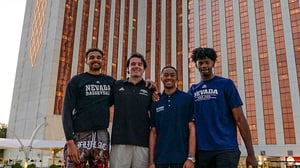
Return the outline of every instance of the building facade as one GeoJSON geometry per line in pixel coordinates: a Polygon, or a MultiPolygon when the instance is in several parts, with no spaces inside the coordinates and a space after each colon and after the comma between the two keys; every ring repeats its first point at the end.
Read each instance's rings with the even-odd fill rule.
{"type": "MultiPolygon", "coordinates": [[[[36,139],[51,139],[60,140],[64,139],[61,121],[62,106],[64,94],[67,83],[72,76],[85,71],[85,51],[91,47],[98,47],[104,51],[104,65],[101,72],[118,79],[126,79],[126,59],[132,52],[139,52],[145,56],[148,66],[145,72],[145,78],[155,80],[161,90],[160,77],[160,69],[168,64],[178,68],[178,88],[187,92],[190,85],[200,81],[200,75],[192,62],[190,57],[192,50],[196,47],[210,47],[216,49],[218,57],[215,66],[215,74],[231,78],[236,84],[244,103],[244,111],[249,123],[256,154],[264,159],[271,157],[300,156],[300,61],[300,0],[226,0],[222,1],[200,0],[38,0],[27,0],[24,22],[11,109],[8,137],[13,137],[12,131],[21,138],[29,138],[40,123],[46,123],[36,134],[36,139]]],[[[241,146],[242,156],[246,156],[246,150],[239,136],[239,142],[241,146]]]]}

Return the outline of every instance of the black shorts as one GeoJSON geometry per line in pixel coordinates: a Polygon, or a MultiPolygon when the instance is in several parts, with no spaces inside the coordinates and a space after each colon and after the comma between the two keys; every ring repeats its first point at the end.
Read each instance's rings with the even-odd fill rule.
{"type": "Polygon", "coordinates": [[[182,168],[184,164],[156,164],[156,166],[154,167],[159,168],[182,168]]]}
{"type": "Polygon", "coordinates": [[[241,152],[238,150],[230,150],[210,151],[204,151],[198,150],[196,153],[196,162],[195,167],[198,168],[225,168],[223,167],[230,168],[237,168],[239,161],[241,152]]]}
{"type": "Polygon", "coordinates": [[[88,162],[90,168],[108,168],[110,141],[109,138],[109,134],[107,130],[105,129],[106,130],[89,131],[85,132],[75,133],[74,140],[80,152],[80,156],[81,162],[79,165],[76,165],[69,160],[67,146],[65,146],[64,153],[65,167],[70,168],[84,168],[88,162]]]}

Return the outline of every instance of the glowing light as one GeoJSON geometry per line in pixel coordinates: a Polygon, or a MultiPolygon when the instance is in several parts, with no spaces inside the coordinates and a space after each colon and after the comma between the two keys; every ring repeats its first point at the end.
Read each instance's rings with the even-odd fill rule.
{"type": "Polygon", "coordinates": [[[36,60],[36,59],[38,55],[42,40],[44,24],[45,20],[45,15],[47,3],[47,0],[36,0],[36,3],[34,11],[34,18],[32,24],[32,32],[30,44],[30,55],[31,63],[32,67],[34,67],[36,60]]]}

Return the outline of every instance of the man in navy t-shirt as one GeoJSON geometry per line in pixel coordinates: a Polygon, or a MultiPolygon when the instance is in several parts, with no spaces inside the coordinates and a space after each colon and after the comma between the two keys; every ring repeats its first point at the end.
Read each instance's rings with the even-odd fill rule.
{"type": "Polygon", "coordinates": [[[237,140],[237,131],[236,127],[238,127],[246,147],[248,155],[246,161],[247,168],[250,165],[257,167],[258,164],[254,152],[251,137],[251,135],[248,124],[242,110],[242,106],[243,104],[238,92],[232,80],[214,75],[213,70],[217,55],[213,48],[197,48],[193,50],[192,59],[201,74],[201,80],[199,83],[192,85],[188,93],[194,97],[194,114],[196,127],[197,143],[197,167],[204,168],[208,167],[229,168],[236,168],[238,164],[240,156],[237,140]]]}
{"type": "Polygon", "coordinates": [[[177,75],[177,70],[171,66],[165,66],[161,72],[161,79],[164,85],[164,90],[159,100],[159,101],[152,103],[150,119],[151,131],[149,141],[149,168],[194,168],[196,144],[195,126],[193,120],[193,98],[189,95],[177,89],[176,85],[177,75]]]}
{"type": "Polygon", "coordinates": [[[87,164],[91,167],[100,167],[107,168],[108,166],[110,142],[107,129],[109,125],[109,112],[111,89],[114,85],[115,79],[107,75],[101,73],[101,69],[103,61],[103,51],[97,48],[89,48],[86,53],[86,63],[88,67],[88,71],[74,76],[68,83],[65,94],[63,107],[62,120],[66,140],[66,144],[64,152],[65,168],[85,167],[87,164]]]}

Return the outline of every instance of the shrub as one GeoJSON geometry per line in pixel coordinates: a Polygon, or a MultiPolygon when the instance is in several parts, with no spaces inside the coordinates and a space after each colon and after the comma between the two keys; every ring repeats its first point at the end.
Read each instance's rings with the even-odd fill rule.
{"type": "Polygon", "coordinates": [[[55,164],[52,164],[52,166],[51,164],[49,168],[58,168],[55,164]]]}
{"type": "Polygon", "coordinates": [[[30,164],[26,167],[29,168],[36,168],[36,165],[34,164],[30,164]]]}
{"type": "Polygon", "coordinates": [[[11,166],[13,168],[22,168],[22,167],[20,163],[16,163],[11,166]]]}

